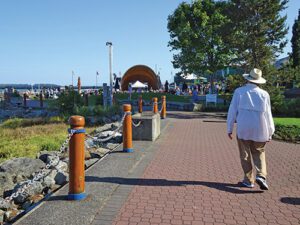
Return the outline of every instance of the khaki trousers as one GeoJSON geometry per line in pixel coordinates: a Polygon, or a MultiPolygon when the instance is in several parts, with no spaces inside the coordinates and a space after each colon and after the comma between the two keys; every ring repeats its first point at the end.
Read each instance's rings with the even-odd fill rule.
{"type": "Polygon", "coordinates": [[[240,155],[241,163],[244,172],[245,178],[244,176],[245,181],[252,183],[256,182],[255,181],[255,177],[253,164],[256,170],[256,175],[259,176],[266,178],[267,174],[266,165],[265,148],[266,142],[257,142],[249,140],[245,140],[239,139],[237,138],[240,155]]]}

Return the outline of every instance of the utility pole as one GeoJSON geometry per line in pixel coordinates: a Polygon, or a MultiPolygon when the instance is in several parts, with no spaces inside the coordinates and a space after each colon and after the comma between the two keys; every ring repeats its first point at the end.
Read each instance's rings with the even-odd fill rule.
{"type": "Polygon", "coordinates": [[[112,106],[113,99],[112,86],[112,59],[113,61],[112,56],[113,58],[112,53],[112,42],[106,42],[106,46],[110,47],[109,48],[109,65],[110,81],[110,96],[109,105],[112,106]]]}

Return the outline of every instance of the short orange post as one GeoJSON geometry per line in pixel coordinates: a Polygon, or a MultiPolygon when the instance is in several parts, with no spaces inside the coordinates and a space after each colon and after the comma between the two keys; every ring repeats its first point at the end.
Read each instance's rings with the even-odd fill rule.
{"type": "Polygon", "coordinates": [[[27,107],[27,95],[25,92],[23,95],[23,106],[26,107],[27,107]]]}
{"type": "Polygon", "coordinates": [[[140,94],[138,102],[138,112],[141,113],[142,113],[143,110],[142,109],[143,100],[142,102],[142,97],[140,94]]]}
{"type": "Polygon", "coordinates": [[[162,106],[160,107],[162,107],[161,112],[161,118],[164,119],[166,118],[166,111],[167,113],[166,108],[166,96],[162,96],[161,98],[162,102],[162,106]]]}
{"type": "Polygon", "coordinates": [[[85,189],[85,183],[84,160],[85,151],[84,153],[85,130],[84,128],[85,122],[84,117],[80,116],[71,116],[69,120],[70,125],[72,129],[69,129],[69,133],[74,133],[70,140],[69,145],[69,189],[68,200],[80,200],[85,198],[86,194],[84,193],[85,189]]]}
{"type": "Polygon", "coordinates": [[[123,106],[123,110],[126,115],[125,116],[123,124],[123,151],[126,152],[133,152],[132,143],[132,124],[131,109],[131,105],[129,104],[124,104],[123,106]]]}
{"type": "Polygon", "coordinates": [[[43,93],[41,91],[39,96],[40,98],[40,107],[43,108],[43,93]]]}
{"type": "Polygon", "coordinates": [[[158,113],[158,99],[159,98],[155,97],[153,99],[153,113],[158,113]]]}

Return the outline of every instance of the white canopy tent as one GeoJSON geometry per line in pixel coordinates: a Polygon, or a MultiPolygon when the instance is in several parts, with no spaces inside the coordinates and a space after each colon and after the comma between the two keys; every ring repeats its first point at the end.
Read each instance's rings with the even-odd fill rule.
{"type": "Polygon", "coordinates": [[[133,88],[146,88],[149,86],[145,84],[144,84],[139,81],[137,81],[130,86],[133,88]]]}
{"type": "Polygon", "coordinates": [[[194,74],[183,74],[181,75],[184,79],[188,80],[192,80],[197,79],[197,76],[194,74]]]}
{"type": "Polygon", "coordinates": [[[197,77],[197,75],[193,74],[182,74],[181,77],[182,77],[186,80],[197,80],[198,79],[203,80],[207,80],[207,78],[200,76],[201,77],[197,77]]]}

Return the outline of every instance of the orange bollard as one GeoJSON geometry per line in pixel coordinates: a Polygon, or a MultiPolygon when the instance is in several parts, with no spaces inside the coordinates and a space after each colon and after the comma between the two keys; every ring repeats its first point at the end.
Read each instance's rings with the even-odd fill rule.
{"type": "Polygon", "coordinates": [[[153,100],[153,113],[158,113],[158,98],[154,97],[153,100]]]}
{"type": "Polygon", "coordinates": [[[125,104],[124,103],[123,108],[124,113],[128,113],[125,117],[123,124],[123,151],[126,152],[133,152],[132,143],[132,124],[131,109],[131,105],[129,104],[125,104]]]}
{"type": "Polygon", "coordinates": [[[71,116],[69,121],[71,128],[68,133],[72,132],[74,133],[70,140],[69,145],[69,189],[68,200],[80,200],[85,198],[86,194],[84,193],[85,189],[85,182],[84,161],[85,153],[84,151],[85,131],[84,127],[85,121],[84,117],[80,116],[71,116]]]}
{"type": "Polygon", "coordinates": [[[163,96],[161,97],[162,103],[161,118],[164,119],[166,118],[166,111],[167,113],[166,108],[166,96],[163,96]]]}
{"type": "Polygon", "coordinates": [[[138,112],[141,113],[142,113],[142,108],[143,100],[142,102],[142,97],[140,94],[138,102],[138,112]]]}

